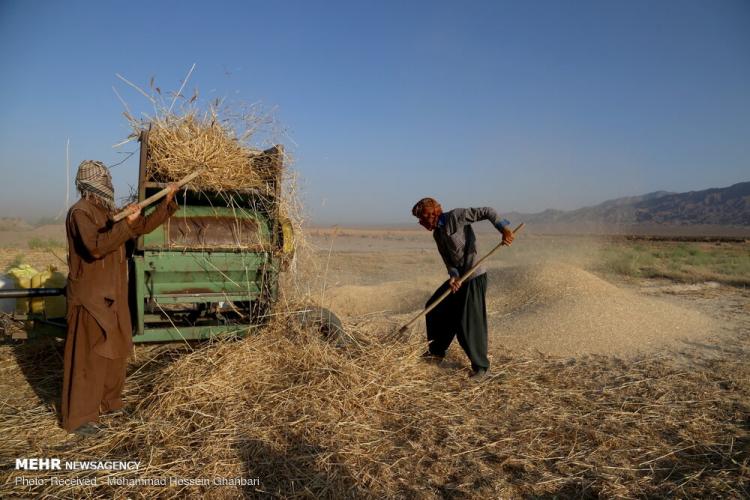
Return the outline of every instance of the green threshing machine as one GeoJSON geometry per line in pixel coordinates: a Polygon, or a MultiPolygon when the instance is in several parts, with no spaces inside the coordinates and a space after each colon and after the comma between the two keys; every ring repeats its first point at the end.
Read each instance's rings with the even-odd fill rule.
{"type": "MultiPolygon", "coordinates": [[[[243,335],[252,327],[263,323],[278,295],[279,274],[288,266],[294,251],[294,236],[291,224],[280,211],[281,177],[284,154],[282,145],[267,150],[252,152],[246,167],[260,173],[263,180],[262,186],[235,186],[230,190],[212,191],[192,189],[188,186],[176,195],[180,208],[170,219],[151,233],[138,238],[131,250],[129,283],[135,342],[161,342],[204,339],[221,335],[243,335]]],[[[168,180],[149,175],[148,131],[143,131],[140,138],[138,201],[142,201],[165,187],[168,180]]],[[[48,317],[45,311],[15,316],[28,322],[25,335],[29,338],[50,335],[65,336],[65,318],[48,317]]],[[[37,301],[42,297],[64,294],[64,289],[56,288],[0,290],[0,297],[37,301]]]]}

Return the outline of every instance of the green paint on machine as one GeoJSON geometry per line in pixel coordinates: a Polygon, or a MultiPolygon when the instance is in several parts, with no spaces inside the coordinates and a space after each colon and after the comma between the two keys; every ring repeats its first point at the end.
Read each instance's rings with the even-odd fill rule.
{"type": "MultiPolygon", "coordinates": [[[[180,192],[176,198],[181,207],[164,225],[137,240],[130,262],[131,309],[134,319],[134,342],[169,342],[206,339],[223,336],[243,336],[264,322],[268,311],[277,298],[279,274],[289,256],[289,224],[282,219],[279,207],[283,148],[278,146],[263,152],[275,165],[264,189],[245,189],[239,185],[236,191],[210,192],[187,189],[180,192]]],[[[138,199],[143,200],[161,189],[164,185],[147,177],[148,147],[148,132],[141,135],[141,157],[138,199]]],[[[65,335],[64,319],[42,317],[29,316],[28,337],[65,335]]]]}

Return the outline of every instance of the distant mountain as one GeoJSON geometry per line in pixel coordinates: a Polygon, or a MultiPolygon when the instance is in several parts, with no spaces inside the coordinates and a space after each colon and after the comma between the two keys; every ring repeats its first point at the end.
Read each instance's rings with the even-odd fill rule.
{"type": "Polygon", "coordinates": [[[531,214],[510,213],[506,216],[512,220],[522,220],[531,224],[610,224],[621,225],[625,224],[722,225],[750,225],[750,182],[743,182],[724,188],[715,188],[684,193],[675,193],[660,191],[638,196],[620,198],[606,201],[597,205],[570,211],[562,211],[549,209],[539,213],[531,214]]]}

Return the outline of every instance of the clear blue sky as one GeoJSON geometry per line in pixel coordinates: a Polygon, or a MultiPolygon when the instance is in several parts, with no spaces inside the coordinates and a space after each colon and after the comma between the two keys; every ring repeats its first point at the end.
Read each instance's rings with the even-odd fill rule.
{"type": "MultiPolygon", "coordinates": [[[[411,223],[410,208],[417,199],[431,194],[447,207],[491,205],[502,211],[538,211],[548,208],[571,209],[617,197],[660,190],[683,191],[725,186],[750,179],[750,1],[686,1],[344,2],[38,1],[0,0],[0,110],[0,169],[0,216],[39,216],[59,213],[65,202],[65,142],[70,137],[72,173],[82,159],[99,159],[111,165],[123,157],[112,147],[129,133],[122,106],[111,89],[114,85],[132,108],[148,111],[145,99],[114,77],[116,72],[145,87],[152,75],[163,88],[177,89],[192,63],[198,64],[187,88],[198,87],[203,97],[219,96],[272,106],[291,139],[286,144],[295,156],[305,204],[313,222],[326,225],[411,223]]],[[[136,181],[136,158],[114,169],[116,191],[122,196],[136,181]]]]}

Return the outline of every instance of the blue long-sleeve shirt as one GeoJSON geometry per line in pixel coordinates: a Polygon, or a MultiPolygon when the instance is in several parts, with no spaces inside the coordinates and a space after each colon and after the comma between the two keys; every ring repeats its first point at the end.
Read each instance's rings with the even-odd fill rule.
{"type": "MultiPolygon", "coordinates": [[[[476,237],[471,225],[475,221],[488,220],[500,231],[510,223],[506,220],[501,218],[493,208],[487,207],[477,208],[457,208],[442,214],[439,219],[436,227],[433,232],[433,237],[450,276],[458,278],[474,266],[477,256],[476,237]]],[[[482,265],[467,279],[472,279],[486,272],[482,265]]]]}

